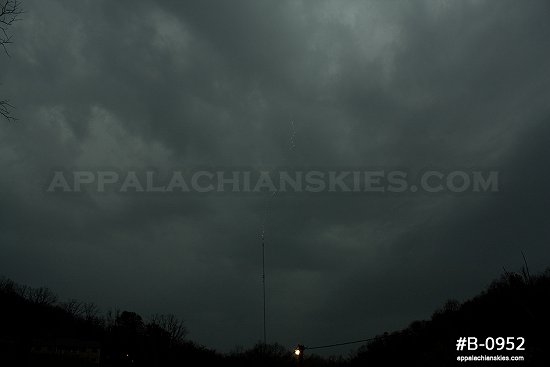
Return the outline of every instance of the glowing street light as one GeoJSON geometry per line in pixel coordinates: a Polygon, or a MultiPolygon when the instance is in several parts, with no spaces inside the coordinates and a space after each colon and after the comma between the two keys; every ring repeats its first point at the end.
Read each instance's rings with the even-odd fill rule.
{"type": "Polygon", "coordinates": [[[303,345],[300,344],[295,348],[294,353],[295,357],[299,360],[297,361],[302,361],[303,359],[304,352],[305,348],[303,345]]]}

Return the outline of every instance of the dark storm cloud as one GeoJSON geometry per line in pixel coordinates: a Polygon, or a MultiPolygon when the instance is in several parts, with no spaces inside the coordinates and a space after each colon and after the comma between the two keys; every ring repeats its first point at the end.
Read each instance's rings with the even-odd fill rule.
{"type": "Polygon", "coordinates": [[[2,93],[16,105],[19,122],[1,124],[1,272],[22,282],[53,287],[64,296],[96,301],[104,307],[120,306],[143,313],[173,312],[186,319],[193,339],[219,349],[254,342],[261,337],[260,243],[258,239],[266,198],[259,196],[150,196],[104,194],[48,195],[43,190],[54,169],[169,169],[199,165],[272,167],[283,166],[402,167],[406,169],[484,167],[501,169],[502,191],[494,195],[306,196],[282,195],[273,200],[267,225],[269,338],[290,345],[300,340],[312,344],[367,337],[428,315],[449,297],[464,298],[477,292],[502,270],[519,266],[523,249],[536,270],[546,266],[548,236],[547,158],[550,39],[547,2],[447,1],[326,1],[138,2],[26,1],[27,15],[17,27],[11,58],[3,58],[2,93]],[[290,119],[296,123],[296,150],[288,150],[290,119]]]}

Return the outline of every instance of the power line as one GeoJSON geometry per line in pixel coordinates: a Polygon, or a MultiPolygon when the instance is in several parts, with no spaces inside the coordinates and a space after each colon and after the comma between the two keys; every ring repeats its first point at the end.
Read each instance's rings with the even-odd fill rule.
{"type": "Polygon", "coordinates": [[[334,347],[352,344],[362,343],[379,339],[382,339],[386,337],[384,336],[377,336],[379,337],[375,337],[359,340],[332,344],[319,346],[309,347],[304,347],[304,350],[319,349],[334,347]]]}

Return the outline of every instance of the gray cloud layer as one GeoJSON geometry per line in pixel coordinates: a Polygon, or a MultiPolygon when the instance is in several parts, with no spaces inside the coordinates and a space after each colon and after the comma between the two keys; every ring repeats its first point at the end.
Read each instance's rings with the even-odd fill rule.
{"type": "Polygon", "coordinates": [[[269,338],[290,346],[300,341],[310,345],[366,337],[427,316],[447,299],[472,296],[500,272],[502,267],[519,268],[523,249],[533,269],[548,266],[548,189],[550,66],[550,4],[545,1],[296,1],[166,2],[26,0],[26,18],[16,26],[11,58],[2,57],[1,94],[17,106],[18,123],[0,123],[0,218],[0,273],[33,285],[48,285],[65,296],[97,301],[104,308],[117,306],[145,313],[173,312],[186,319],[193,339],[224,351],[236,344],[248,345],[261,338],[260,227],[265,198],[261,196],[185,196],[49,195],[42,191],[54,168],[165,169],[200,166],[348,166],[424,168],[496,167],[502,171],[502,191],[492,195],[320,196],[316,197],[280,196],[274,199],[267,229],[269,338]],[[288,150],[289,120],[296,125],[296,150],[288,150]]]}

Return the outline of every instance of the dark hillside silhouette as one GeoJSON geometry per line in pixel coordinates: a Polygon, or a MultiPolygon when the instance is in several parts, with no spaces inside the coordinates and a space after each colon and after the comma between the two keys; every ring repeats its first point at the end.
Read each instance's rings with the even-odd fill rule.
{"type": "Polygon", "coordinates": [[[190,361],[199,359],[203,361],[215,360],[218,356],[212,351],[184,339],[185,329],[182,322],[171,315],[156,315],[146,322],[135,312],[122,311],[111,312],[105,317],[99,317],[96,305],[83,303],[73,300],[66,302],[58,302],[56,295],[46,288],[34,289],[19,285],[8,279],[2,279],[0,283],[0,366],[87,366],[91,365],[112,366],[165,366],[171,363],[190,361]]]}
{"type": "MultiPolygon", "coordinates": [[[[484,340],[488,337],[525,337],[525,352],[517,353],[525,356],[526,361],[518,363],[524,366],[550,366],[550,269],[541,275],[532,277],[524,270],[521,274],[507,272],[489,286],[487,290],[472,299],[461,304],[453,300],[447,302],[443,308],[435,312],[430,321],[416,321],[404,330],[387,335],[383,338],[376,340],[361,348],[352,362],[353,366],[375,366],[400,365],[437,366],[463,364],[456,362],[456,341],[458,337],[474,336],[484,340]]],[[[469,353],[465,352],[460,354],[484,354],[480,351],[469,353]]],[[[498,354],[514,355],[510,352],[505,353],[498,352],[498,354]]]]}
{"type": "MultiPolygon", "coordinates": [[[[458,353],[455,346],[458,337],[475,336],[479,338],[520,336],[525,338],[525,352],[512,353],[525,356],[522,366],[550,366],[550,335],[550,270],[533,277],[525,270],[520,273],[506,272],[489,286],[487,290],[462,304],[451,299],[427,321],[413,321],[407,329],[382,335],[359,348],[352,357],[322,358],[305,349],[304,359],[299,361],[287,347],[276,344],[265,345],[261,342],[249,349],[241,348],[227,354],[222,354],[196,344],[186,339],[187,330],[182,322],[172,315],[155,315],[148,319],[129,311],[111,311],[105,316],[99,316],[98,307],[91,303],[84,303],[74,300],[60,302],[55,294],[47,288],[35,289],[20,285],[8,279],[0,280],[0,366],[165,366],[188,365],[246,366],[389,366],[443,366],[460,365],[456,360],[457,355],[478,354],[491,354],[490,352],[458,353]]],[[[497,353],[511,355],[509,351],[497,353]]]]}

